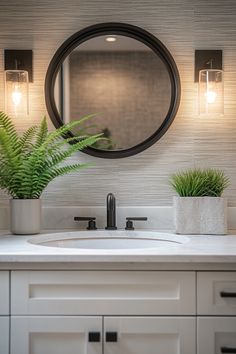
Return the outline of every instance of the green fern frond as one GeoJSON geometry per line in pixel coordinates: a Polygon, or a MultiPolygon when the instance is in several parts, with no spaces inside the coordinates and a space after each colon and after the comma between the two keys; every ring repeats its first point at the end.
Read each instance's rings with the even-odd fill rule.
{"type": "Polygon", "coordinates": [[[48,161],[48,167],[54,166],[62,162],[68,157],[69,157],[73,154],[78,151],[80,151],[87,147],[92,145],[101,138],[101,134],[99,134],[97,135],[91,136],[75,143],[67,148],[66,150],[62,151],[58,151],[54,152],[55,150],[50,152],[50,161],[48,161]]]}
{"type": "Polygon", "coordinates": [[[35,187],[32,192],[32,196],[35,198],[40,196],[42,192],[53,179],[60,176],[73,172],[90,167],[91,167],[91,164],[74,164],[70,165],[56,168],[51,168],[47,170],[41,175],[39,179],[34,180],[34,187],[35,187]]]}
{"type": "Polygon", "coordinates": [[[35,146],[36,148],[42,145],[45,141],[47,137],[48,133],[48,129],[47,124],[46,117],[44,117],[40,125],[40,127],[37,133],[36,141],[35,142],[35,146]]]}
{"type": "Polygon", "coordinates": [[[18,140],[18,135],[15,127],[11,120],[4,112],[0,112],[0,128],[4,130],[9,137],[10,137],[13,144],[15,144],[18,140]]]}
{"type": "Polygon", "coordinates": [[[66,133],[70,133],[71,129],[95,115],[86,116],[79,121],[74,121],[52,132],[48,132],[46,118],[43,119],[39,127],[35,126],[31,127],[20,136],[16,132],[15,128],[10,119],[4,113],[0,113],[0,188],[3,189],[14,198],[28,199],[39,198],[44,189],[54,178],[90,166],[86,164],[74,164],[66,166],[61,166],[61,163],[76,152],[94,144],[100,139],[102,134],[91,136],[82,136],[70,137],[63,139],[66,133]],[[67,146],[68,142],[72,142],[75,144],[67,146]]]}
{"type": "Polygon", "coordinates": [[[7,131],[2,128],[0,128],[0,155],[3,163],[4,162],[7,166],[11,166],[12,170],[16,170],[15,169],[17,166],[18,157],[17,152],[15,148],[15,142],[12,142],[11,137],[7,132],[7,131]]]}
{"type": "Polygon", "coordinates": [[[32,141],[35,136],[37,129],[38,129],[37,126],[32,126],[23,133],[22,137],[19,138],[19,147],[22,152],[26,152],[32,145],[32,141]]]}
{"type": "Polygon", "coordinates": [[[47,137],[43,145],[48,145],[52,143],[58,139],[59,138],[63,137],[68,133],[70,133],[73,128],[79,125],[86,120],[87,120],[95,116],[94,114],[90,114],[92,115],[88,115],[77,121],[73,121],[68,123],[64,125],[52,132],[48,133],[47,137]]]}

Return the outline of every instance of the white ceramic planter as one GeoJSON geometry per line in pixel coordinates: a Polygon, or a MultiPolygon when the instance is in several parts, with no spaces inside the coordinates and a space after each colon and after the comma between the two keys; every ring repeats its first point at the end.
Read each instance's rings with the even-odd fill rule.
{"type": "Polygon", "coordinates": [[[222,235],[227,234],[227,199],[220,197],[174,197],[174,216],[175,230],[177,234],[201,234],[222,235]]]}
{"type": "Polygon", "coordinates": [[[41,199],[10,199],[10,228],[12,233],[21,235],[32,234],[36,234],[40,232],[41,222],[41,199]]]}

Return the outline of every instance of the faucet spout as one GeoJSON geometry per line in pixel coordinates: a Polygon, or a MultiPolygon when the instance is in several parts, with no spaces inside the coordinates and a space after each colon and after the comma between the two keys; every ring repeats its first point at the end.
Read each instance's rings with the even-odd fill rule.
{"type": "Polygon", "coordinates": [[[117,229],[116,224],[116,201],[115,196],[111,193],[110,192],[107,196],[107,225],[105,229],[110,230],[115,230],[117,229]]]}

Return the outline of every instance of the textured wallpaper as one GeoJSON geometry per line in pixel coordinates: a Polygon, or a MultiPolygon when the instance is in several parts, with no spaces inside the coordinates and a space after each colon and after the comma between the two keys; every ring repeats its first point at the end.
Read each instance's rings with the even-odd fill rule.
{"type": "MultiPolygon", "coordinates": [[[[34,49],[34,83],[30,84],[30,116],[16,122],[19,131],[39,121],[46,112],[44,97],[44,78],[50,60],[61,43],[76,31],[92,24],[111,21],[125,22],[142,27],[158,37],[169,49],[177,64],[180,74],[182,87],[181,104],[174,123],[162,139],[146,151],[136,156],[118,160],[107,160],[95,158],[81,153],[72,158],[76,161],[95,163],[92,168],[60,178],[51,183],[43,195],[45,205],[58,206],[87,205],[104,205],[106,193],[111,191],[115,193],[118,205],[143,206],[168,205],[172,204],[172,192],[168,183],[168,176],[175,171],[183,168],[197,166],[210,166],[224,169],[231,178],[231,186],[226,192],[231,206],[236,206],[236,4],[235,0],[174,0],[121,0],[117,1],[105,0],[39,0],[5,1],[1,0],[0,5],[0,41],[1,51],[0,62],[1,72],[3,68],[3,49],[34,49]],[[225,77],[225,113],[223,117],[212,117],[204,119],[198,117],[196,104],[197,94],[197,86],[194,82],[194,49],[223,49],[225,77]]],[[[0,109],[3,109],[3,78],[0,82],[0,109]]],[[[0,206],[7,205],[7,195],[0,194],[0,206]]]]}

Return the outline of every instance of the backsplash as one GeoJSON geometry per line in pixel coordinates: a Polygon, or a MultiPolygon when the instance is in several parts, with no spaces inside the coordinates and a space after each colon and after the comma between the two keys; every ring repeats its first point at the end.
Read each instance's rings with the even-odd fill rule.
{"type": "MultiPolygon", "coordinates": [[[[100,229],[104,229],[106,225],[106,209],[104,206],[98,207],[70,207],[44,207],[42,210],[42,230],[86,230],[87,225],[86,221],[79,222],[74,220],[74,216],[96,216],[96,226],[100,229]]],[[[135,229],[155,230],[172,232],[175,230],[174,221],[174,211],[171,206],[161,207],[139,207],[117,207],[117,225],[118,229],[125,229],[126,217],[141,217],[145,216],[149,219],[146,221],[135,221],[134,224],[135,229]]],[[[229,235],[232,231],[235,235],[236,225],[236,207],[229,207],[227,214],[229,235]]],[[[9,209],[7,208],[1,208],[0,217],[0,229],[7,230],[9,229],[9,209]]]]}
{"type": "MultiPolygon", "coordinates": [[[[176,62],[180,73],[182,88],[180,108],[174,122],[166,134],[152,147],[138,155],[124,159],[112,160],[99,159],[80,153],[72,159],[95,163],[92,168],[57,179],[49,185],[43,195],[44,205],[48,207],[79,206],[104,206],[107,193],[112,191],[116,196],[118,206],[171,206],[173,193],[168,183],[169,175],[179,169],[197,166],[208,166],[224,169],[231,179],[231,185],[224,194],[229,198],[229,205],[236,208],[236,66],[236,0],[218,0],[207,1],[203,0],[159,0],[107,1],[85,0],[80,1],[74,0],[61,1],[49,0],[21,0],[23,1],[12,0],[0,5],[0,42],[1,48],[0,67],[3,71],[3,49],[33,49],[34,57],[34,83],[30,85],[30,116],[24,120],[15,122],[21,130],[39,121],[46,113],[44,98],[44,80],[47,67],[54,53],[64,40],[77,31],[92,24],[104,22],[125,22],[144,28],[159,38],[170,51],[176,62]],[[194,49],[222,49],[225,74],[225,116],[205,119],[198,117],[196,108],[197,86],[194,82],[194,49]]],[[[0,207],[6,207],[8,197],[1,192],[0,199],[0,207]]],[[[3,110],[3,95],[0,94],[0,109],[3,110]]],[[[0,92],[3,93],[3,80],[0,80],[0,92]]]]}

